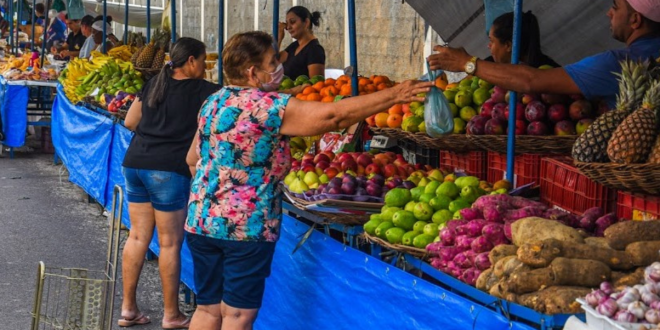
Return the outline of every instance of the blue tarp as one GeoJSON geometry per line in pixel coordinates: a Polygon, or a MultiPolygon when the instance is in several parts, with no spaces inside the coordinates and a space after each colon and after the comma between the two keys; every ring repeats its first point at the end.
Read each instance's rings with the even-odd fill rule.
{"type": "Polygon", "coordinates": [[[320,232],[315,232],[295,254],[290,254],[303,235],[308,230],[308,226],[288,216],[284,216],[281,237],[276,248],[271,275],[268,279],[262,309],[255,325],[255,329],[421,329],[487,329],[491,330],[534,329],[529,326],[507,320],[504,316],[469,301],[446,290],[352,248],[345,246],[320,232]]]}
{"type": "Polygon", "coordinates": [[[108,177],[105,195],[105,209],[111,211],[114,186],[118,185],[124,190],[124,198],[122,219],[122,223],[126,226],[130,228],[130,222],[128,214],[128,203],[126,199],[126,194],[124,178],[121,170],[124,157],[130,143],[133,133],[129,130],[119,124],[115,124],[110,149],[110,158],[108,168],[108,177]]]}
{"type": "Polygon", "coordinates": [[[69,180],[84,189],[87,193],[101,204],[105,206],[106,192],[106,187],[108,180],[108,172],[110,148],[113,136],[114,124],[112,119],[101,115],[87,109],[78,107],[72,104],[63,93],[61,85],[58,85],[56,98],[53,105],[52,116],[52,141],[56,151],[66,166],[69,172],[69,180]]]}
{"type": "Polygon", "coordinates": [[[29,88],[25,86],[7,85],[5,78],[0,78],[0,83],[1,87],[4,91],[3,97],[0,97],[0,112],[2,123],[2,129],[5,135],[5,140],[0,143],[9,147],[20,147],[24,145],[27,126],[27,109],[29,88]]]}

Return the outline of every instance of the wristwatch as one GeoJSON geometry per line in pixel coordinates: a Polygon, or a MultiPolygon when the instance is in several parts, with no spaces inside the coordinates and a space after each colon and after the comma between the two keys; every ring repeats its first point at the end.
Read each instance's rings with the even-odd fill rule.
{"type": "Polygon", "coordinates": [[[476,65],[477,57],[475,56],[471,58],[465,65],[464,71],[468,74],[473,75],[476,70],[476,65]]]}

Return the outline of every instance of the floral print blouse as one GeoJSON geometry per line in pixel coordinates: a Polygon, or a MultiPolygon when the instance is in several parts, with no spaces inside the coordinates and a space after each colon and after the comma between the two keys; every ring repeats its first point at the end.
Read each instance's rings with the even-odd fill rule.
{"type": "Polygon", "coordinates": [[[188,232],[222,240],[275,242],[279,238],[282,207],[282,192],[277,186],[289,170],[291,162],[288,138],[279,134],[283,115],[290,96],[275,92],[266,92],[252,88],[225,87],[207,99],[200,112],[198,129],[199,135],[197,153],[200,158],[196,166],[197,172],[192,182],[188,213],[185,228],[188,232]]]}

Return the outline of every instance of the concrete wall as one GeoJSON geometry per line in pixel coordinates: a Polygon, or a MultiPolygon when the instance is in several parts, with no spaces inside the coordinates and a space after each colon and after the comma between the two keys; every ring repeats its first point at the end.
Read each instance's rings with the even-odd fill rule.
{"type": "MultiPolygon", "coordinates": [[[[361,75],[384,74],[395,80],[401,80],[420,76],[423,70],[424,48],[424,20],[407,4],[402,1],[362,0],[356,2],[356,18],[358,61],[358,70],[361,75]]],[[[345,0],[296,0],[297,4],[307,7],[311,11],[321,11],[321,27],[314,27],[314,32],[326,51],[326,68],[342,68],[348,65],[345,54],[347,47],[345,35],[345,0]]],[[[178,29],[181,35],[202,39],[206,42],[210,50],[217,50],[218,30],[218,0],[178,0],[177,7],[183,3],[182,9],[178,14],[178,29]],[[202,28],[202,14],[204,23],[202,28]]],[[[240,32],[255,30],[255,14],[258,18],[257,29],[272,32],[272,0],[226,0],[226,33],[227,37],[240,32]]],[[[279,20],[284,22],[286,12],[293,4],[295,0],[281,0],[279,20]]],[[[282,48],[293,42],[286,32],[282,48]]],[[[138,4],[146,3],[146,0],[131,0],[138,4]]],[[[157,4],[163,0],[151,0],[157,4]]]]}

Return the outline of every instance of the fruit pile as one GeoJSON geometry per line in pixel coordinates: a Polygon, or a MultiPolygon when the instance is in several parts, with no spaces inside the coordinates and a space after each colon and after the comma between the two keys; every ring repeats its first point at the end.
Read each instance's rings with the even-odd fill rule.
{"type": "MultiPolygon", "coordinates": [[[[56,71],[52,69],[44,70],[39,67],[41,63],[37,53],[28,53],[18,57],[11,57],[6,60],[8,61],[0,63],[0,74],[5,78],[9,80],[53,80],[57,79],[56,71]]],[[[46,58],[44,64],[48,64],[46,58]]]]}
{"type": "MultiPolygon", "coordinates": [[[[603,103],[592,103],[586,100],[580,95],[571,95],[543,94],[539,95],[531,94],[518,94],[518,98],[515,113],[516,118],[515,135],[533,135],[537,136],[552,135],[562,136],[567,135],[580,135],[591,125],[595,117],[607,111],[603,103]]],[[[489,94],[489,98],[479,107],[479,115],[472,118],[467,125],[467,134],[478,135],[502,135],[508,133],[509,103],[509,92],[495,85],[489,94]]]]}
{"type": "MultiPolygon", "coordinates": [[[[301,100],[311,101],[334,102],[337,96],[352,96],[351,77],[343,75],[336,79],[330,78],[325,79],[323,76],[315,76],[310,79],[306,76],[302,75],[293,80],[286,76],[278,89],[285,90],[298,86],[311,85],[304,88],[296,97],[301,100]]],[[[370,78],[360,77],[358,81],[359,91],[359,95],[365,95],[391,87],[393,84],[387,76],[371,76],[370,78]]]]}
{"type": "Polygon", "coordinates": [[[116,97],[112,98],[110,102],[108,103],[107,108],[109,112],[114,113],[126,113],[129,109],[136,97],[134,94],[125,93],[121,91],[117,93],[116,97]]]}
{"type": "Polygon", "coordinates": [[[108,95],[114,97],[120,90],[130,94],[134,94],[141,90],[143,83],[140,72],[135,71],[131,63],[117,60],[97,52],[93,52],[92,61],[76,58],[71,61],[62,73],[59,79],[69,100],[75,104],[87,96],[94,96],[97,102],[104,106],[108,100],[108,95]]]}
{"type": "Polygon", "coordinates": [[[364,225],[364,229],[367,234],[386,240],[392,244],[401,244],[423,249],[433,242],[440,241],[439,231],[443,229],[451,219],[462,219],[461,211],[470,208],[471,204],[481,196],[488,194],[506,194],[508,187],[506,182],[501,182],[492,187],[486,182],[474,177],[457,177],[453,174],[443,176],[440,170],[432,170],[425,174],[421,171],[413,173],[407,182],[418,181],[413,189],[395,188],[385,193],[385,204],[381,213],[372,215],[370,220],[364,225]]]}
{"type": "Polygon", "coordinates": [[[144,69],[151,69],[160,70],[164,65],[166,57],[165,53],[169,47],[171,38],[169,30],[162,30],[156,29],[151,39],[150,43],[145,46],[142,46],[142,38],[137,38],[136,43],[137,51],[134,52],[130,58],[131,63],[137,68],[144,69]]]}
{"type": "Polygon", "coordinates": [[[628,61],[621,62],[622,70],[619,81],[620,92],[616,108],[598,118],[575,142],[572,153],[574,159],[581,162],[611,162],[623,164],[640,163],[660,164],[660,139],[658,135],[658,123],[657,112],[660,108],[660,78],[651,76],[653,71],[649,70],[647,63],[636,63],[628,61]]]}

